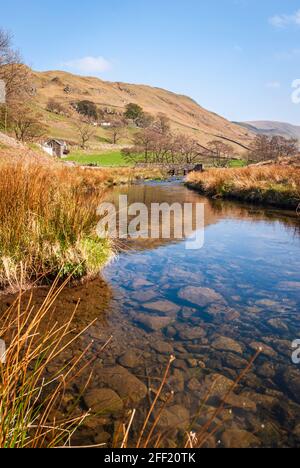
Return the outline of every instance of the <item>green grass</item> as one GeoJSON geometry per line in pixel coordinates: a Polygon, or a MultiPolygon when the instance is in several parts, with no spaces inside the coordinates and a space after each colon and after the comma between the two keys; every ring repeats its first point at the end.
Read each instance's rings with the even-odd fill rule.
{"type": "Polygon", "coordinates": [[[128,163],[124,158],[121,151],[115,151],[111,152],[101,153],[97,153],[75,152],[71,153],[65,160],[72,161],[84,165],[95,164],[106,167],[113,166],[117,167],[124,166],[130,166],[133,164],[128,163]]]}
{"type": "Polygon", "coordinates": [[[245,160],[231,160],[229,166],[231,168],[238,168],[245,167],[247,164],[245,160]]]}

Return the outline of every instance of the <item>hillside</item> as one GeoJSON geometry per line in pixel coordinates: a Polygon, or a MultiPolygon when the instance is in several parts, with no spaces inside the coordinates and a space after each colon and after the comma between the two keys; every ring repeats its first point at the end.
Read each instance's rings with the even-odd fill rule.
{"type": "Polygon", "coordinates": [[[1,132],[0,133],[0,164],[5,161],[20,160],[37,161],[40,163],[52,164],[55,160],[49,156],[36,145],[24,145],[18,142],[13,138],[1,132]]]}
{"type": "MultiPolygon", "coordinates": [[[[54,98],[60,103],[65,105],[88,99],[100,106],[121,113],[129,102],[138,103],[146,111],[154,115],[164,113],[170,118],[172,130],[191,135],[204,145],[216,137],[238,143],[234,146],[236,151],[242,150],[244,145],[247,145],[253,136],[252,132],[221,117],[214,113],[207,111],[190,98],[161,89],[148,86],[108,82],[97,78],[77,76],[61,71],[51,71],[47,72],[35,72],[36,99],[39,106],[45,110],[49,98],[54,98]]],[[[52,136],[69,138],[73,138],[72,121],[60,116],[55,117],[49,113],[44,113],[51,130],[52,136]]]]}
{"type": "Polygon", "coordinates": [[[248,122],[243,122],[238,124],[251,132],[258,134],[265,134],[271,136],[282,136],[286,138],[292,138],[296,139],[300,141],[300,126],[297,126],[287,123],[272,121],[252,121],[248,122]]]}

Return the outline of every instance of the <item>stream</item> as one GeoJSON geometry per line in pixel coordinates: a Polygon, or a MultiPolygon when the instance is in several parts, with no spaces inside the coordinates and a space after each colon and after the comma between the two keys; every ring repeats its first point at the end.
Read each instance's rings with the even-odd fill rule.
{"type": "Polygon", "coordinates": [[[136,437],[151,403],[154,398],[171,355],[176,357],[166,381],[160,405],[165,405],[157,428],[164,436],[164,447],[179,446],[186,431],[199,432],[217,408],[229,389],[259,348],[263,350],[252,367],[226,401],[225,409],[214,420],[208,431],[213,434],[204,443],[208,447],[300,447],[300,364],[292,362],[293,342],[300,337],[300,220],[295,213],[226,201],[210,200],[186,188],[179,180],[168,183],[149,183],[113,189],[107,196],[108,201],[117,200],[118,196],[126,194],[130,203],[141,202],[148,206],[152,203],[205,203],[205,240],[203,248],[196,250],[186,250],[185,240],[148,239],[132,241],[122,246],[116,259],[106,267],[102,275],[108,286],[101,279],[64,291],[56,307],[64,313],[82,299],[78,312],[78,328],[97,317],[97,321],[82,338],[81,349],[93,338],[94,342],[90,353],[97,356],[93,376],[86,394],[81,401],[81,408],[92,408],[101,412],[84,425],[75,437],[74,444],[112,444],[112,436],[121,412],[128,419],[127,409],[138,409],[132,428],[132,439],[136,437]],[[104,351],[99,351],[112,335],[111,341],[104,351]]]}

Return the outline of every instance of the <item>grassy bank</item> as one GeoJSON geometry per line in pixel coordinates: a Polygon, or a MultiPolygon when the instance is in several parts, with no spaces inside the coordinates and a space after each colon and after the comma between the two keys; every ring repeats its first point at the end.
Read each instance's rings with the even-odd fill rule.
{"type": "Polygon", "coordinates": [[[57,275],[64,277],[74,272],[74,277],[94,276],[108,260],[112,252],[110,241],[106,239],[99,239],[96,234],[96,228],[98,221],[96,210],[103,197],[106,188],[118,184],[130,183],[143,178],[158,177],[162,174],[146,171],[135,172],[131,169],[104,170],[73,168],[60,164],[41,164],[26,161],[2,162],[0,168],[0,289],[16,290],[30,285],[40,278],[50,282],[57,275]]]}
{"type": "Polygon", "coordinates": [[[206,195],[218,198],[227,198],[254,203],[264,204],[277,207],[295,210],[300,202],[300,170],[293,167],[286,167],[275,165],[274,166],[256,167],[250,167],[238,169],[212,169],[203,173],[191,173],[187,178],[186,183],[188,187],[195,189],[206,195]]]}

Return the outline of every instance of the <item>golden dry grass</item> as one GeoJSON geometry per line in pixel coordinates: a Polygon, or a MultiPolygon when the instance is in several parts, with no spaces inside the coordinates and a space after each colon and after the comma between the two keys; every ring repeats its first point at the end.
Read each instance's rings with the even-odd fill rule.
{"type": "Polygon", "coordinates": [[[293,167],[286,167],[278,165],[270,165],[272,166],[251,167],[236,169],[213,169],[200,173],[191,173],[187,178],[186,182],[188,186],[210,196],[224,198],[230,198],[248,202],[261,203],[291,209],[296,209],[300,202],[300,169],[293,167]]]}
{"type": "Polygon", "coordinates": [[[41,277],[45,279],[53,279],[58,274],[65,277],[73,272],[79,277],[88,274],[96,273],[100,267],[108,258],[110,249],[107,239],[98,239],[95,231],[97,223],[96,210],[102,195],[102,190],[97,189],[97,183],[102,181],[104,176],[90,178],[88,173],[82,174],[64,167],[55,165],[47,166],[27,160],[1,164],[0,172],[0,288],[19,289],[23,286],[31,283],[41,277]]]}
{"type": "Polygon", "coordinates": [[[139,179],[162,176],[159,171],[125,169],[92,169],[77,167],[69,167],[61,163],[50,162],[47,158],[43,160],[26,158],[1,159],[0,169],[0,289],[18,289],[31,284],[39,278],[50,281],[58,275],[62,277],[72,274],[79,277],[96,275],[111,255],[111,247],[109,239],[99,239],[95,232],[99,219],[96,213],[106,189],[114,185],[131,183],[139,179]]]}
{"type": "Polygon", "coordinates": [[[1,316],[0,337],[6,344],[6,352],[0,356],[0,448],[48,448],[70,445],[73,433],[88,415],[87,413],[77,414],[70,412],[64,420],[58,420],[56,414],[65,391],[83,370],[82,363],[86,350],[52,374],[47,373],[48,366],[55,362],[59,356],[77,340],[81,334],[75,336],[71,327],[73,315],[62,324],[48,320],[53,305],[65,284],[58,288],[55,282],[42,305],[35,309],[31,298],[25,305],[21,295],[16,300],[14,304],[1,316]]]}

